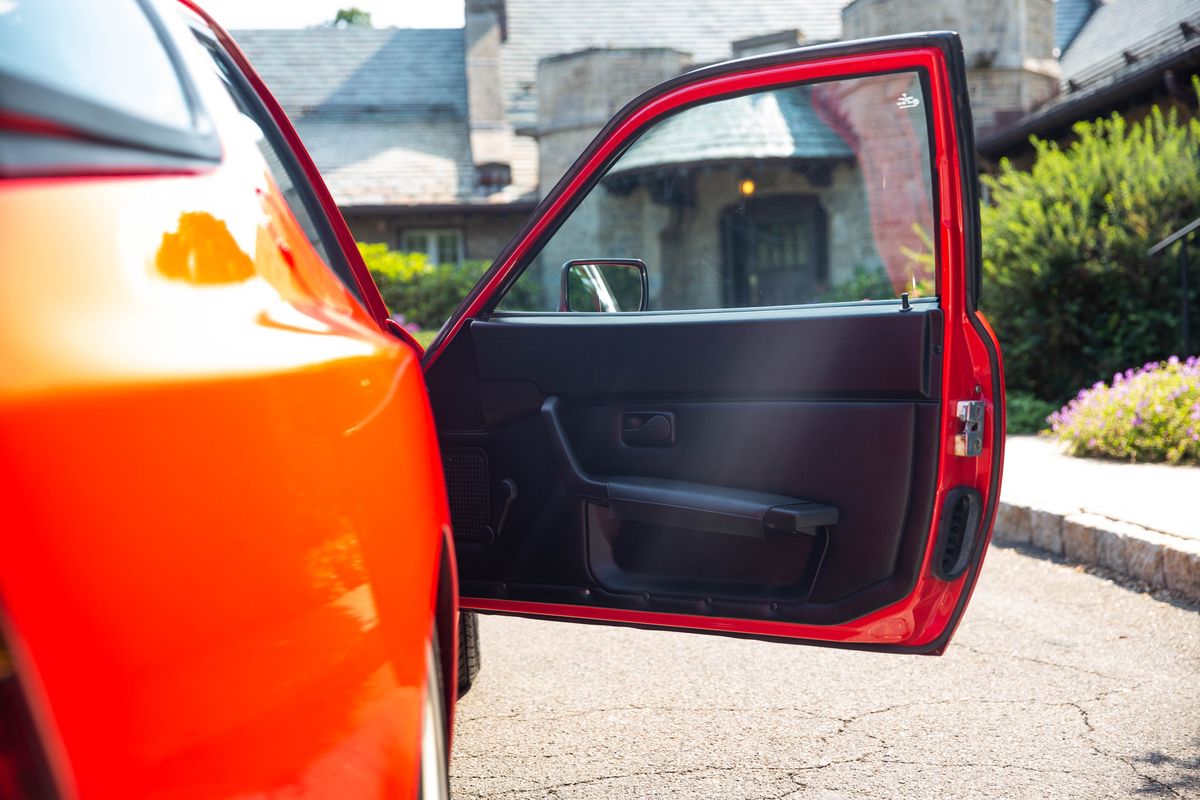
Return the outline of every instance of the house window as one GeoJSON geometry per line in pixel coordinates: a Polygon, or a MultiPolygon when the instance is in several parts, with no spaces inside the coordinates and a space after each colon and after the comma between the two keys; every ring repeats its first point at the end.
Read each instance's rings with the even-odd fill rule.
{"type": "Polygon", "coordinates": [[[452,264],[462,263],[464,257],[462,232],[458,229],[446,228],[437,228],[433,229],[414,229],[401,231],[399,238],[399,249],[404,252],[424,253],[431,262],[437,264],[447,263],[452,264]]]}

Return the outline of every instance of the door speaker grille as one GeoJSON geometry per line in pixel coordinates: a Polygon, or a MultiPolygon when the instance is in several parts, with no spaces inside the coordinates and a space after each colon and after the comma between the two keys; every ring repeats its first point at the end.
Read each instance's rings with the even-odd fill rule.
{"type": "Polygon", "coordinates": [[[979,530],[981,513],[981,495],[973,487],[954,487],[948,494],[943,507],[933,566],[934,575],[943,580],[953,580],[962,574],[969,564],[979,530]]]}
{"type": "Polygon", "coordinates": [[[456,540],[467,542],[479,542],[488,541],[492,538],[489,493],[489,466],[486,452],[479,448],[445,448],[442,452],[444,471],[451,514],[453,533],[456,540]]]}

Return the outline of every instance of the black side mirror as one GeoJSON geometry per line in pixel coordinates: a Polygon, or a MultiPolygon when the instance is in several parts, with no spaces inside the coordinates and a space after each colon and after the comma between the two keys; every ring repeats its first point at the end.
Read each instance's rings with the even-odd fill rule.
{"type": "Polygon", "coordinates": [[[648,310],[648,279],[646,264],[638,259],[572,259],[562,265],[559,304],[559,312],[627,312],[648,310]]]}

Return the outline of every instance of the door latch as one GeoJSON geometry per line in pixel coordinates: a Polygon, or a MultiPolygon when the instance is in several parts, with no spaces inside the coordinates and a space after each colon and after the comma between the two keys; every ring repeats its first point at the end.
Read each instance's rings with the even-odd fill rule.
{"type": "Polygon", "coordinates": [[[981,455],[983,447],[983,426],[985,415],[985,401],[958,401],[957,406],[957,417],[963,424],[962,432],[955,436],[954,451],[956,456],[975,457],[981,455]]]}

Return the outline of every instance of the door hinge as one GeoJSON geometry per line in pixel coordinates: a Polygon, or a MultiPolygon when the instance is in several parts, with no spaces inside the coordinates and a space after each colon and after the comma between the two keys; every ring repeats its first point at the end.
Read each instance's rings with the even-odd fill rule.
{"type": "Polygon", "coordinates": [[[975,457],[981,455],[983,447],[983,426],[985,415],[985,401],[958,401],[957,406],[957,417],[963,424],[962,432],[955,436],[954,451],[956,456],[975,457]]]}

